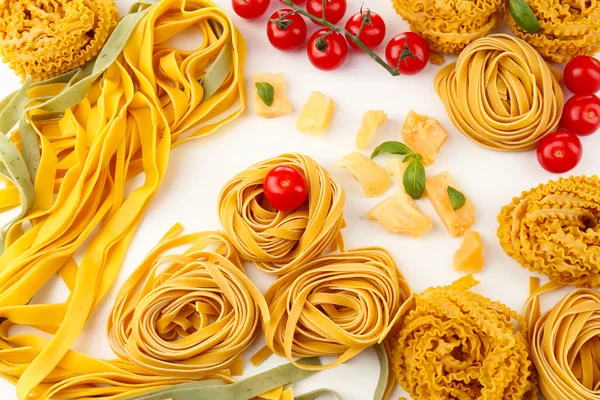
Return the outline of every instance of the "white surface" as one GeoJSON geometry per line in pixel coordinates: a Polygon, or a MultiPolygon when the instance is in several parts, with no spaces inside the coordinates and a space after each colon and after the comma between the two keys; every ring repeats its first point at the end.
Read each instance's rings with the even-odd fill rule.
{"type": "MultiPolygon", "coordinates": [[[[410,109],[437,118],[449,131],[449,138],[434,165],[426,168],[429,175],[446,170],[451,172],[460,186],[476,205],[478,216],[475,228],[482,234],[486,247],[486,265],[477,291],[520,311],[528,293],[528,272],[503,253],[496,238],[496,217],[501,207],[524,190],[557,177],[544,171],[538,164],[534,152],[508,154],[487,150],[469,141],[452,126],[433,88],[433,79],[439,67],[430,65],[419,75],[393,78],[364,54],[352,53],[346,65],[337,71],[326,73],[314,69],[306,58],[304,49],[294,53],[281,53],[270,46],[265,34],[266,16],[256,21],[245,21],[234,15],[234,20],[247,40],[249,50],[246,76],[248,89],[253,74],[259,72],[284,72],[288,81],[288,95],[294,107],[294,113],[272,120],[265,120],[254,116],[251,101],[245,114],[210,137],[186,144],[173,151],[167,175],[134,238],[118,280],[111,294],[92,315],[74,348],[99,358],[113,358],[105,336],[105,323],[117,289],[146,253],[175,222],[182,222],[188,232],[219,229],[216,200],[221,187],[230,177],[256,162],[286,152],[301,152],[313,157],[340,180],[347,193],[345,239],[349,248],[371,245],[382,246],[391,251],[414,291],[419,292],[431,286],[447,285],[460,276],[451,269],[452,256],[462,241],[450,237],[427,199],[418,201],[418,206],[434,220],[434,228],[420,239],[385,232],[376,222],[367,220],[364,214],[398,189],[393,187],[381,198],[365,198],[361,187],[346,170],[334,168],[333,164],[343,155],[354,150],[354,140],[363,112],[369,109],[384,109],[390,118],[377,132],[373,145],[386,140],[400,140],[401,124],[410,109]],[[330,131],[323,137],[314,137],[295,131],[295,121],[304,102],[313,90],[318,90],[336,100],[337,111],[330,131]]],[[[317,388],[326,387],[339,391],[346,400],[363,400],[371,398],[378,376],[378,366],[374,352],[368,350],[344,366],[318,374],[296,385],[298,394],[317,388]]],[[[365,4],[384,17],[388,30],[386,40],[408,29],[387,0],[370,0],[365,4]]],[[[573,174],[595,174],[600,164],[595,150],[600,148],[600,134],[583,139],[585,155],[573,174]]],[[[2,97],[18,87],[18,80],[6,66],[1,65],[2,97]]],[[[273,279],[249,265],[248,274],[264,292],[273,279]]],[[[14,386],[0,380],[0,400],[16,400],[14,386]]],[[[285,362],[273,356],[259,368],[247,367],[246,376],[285,362]]],[[[348,17],[361,6],[360,0],[349,0],[348,17]]],[[[230,1],[216,0],[232,15],[230,1]]],[[[250,355],[263,344],[260,339],[245,355],[250,355]]],[[[279,7],[279,0],[272,0],[269,15],[279,7]]],[[[397,389],[391,399],[406,394],[397,389]]],[[[118,5],[123,12],[128,1],[121,1],[118,5]]],[[[384,165],[386,158],[382,155],[377,161],[384,165]]],[[[309,22],[310,33],[317,28],[309,22]]]]}

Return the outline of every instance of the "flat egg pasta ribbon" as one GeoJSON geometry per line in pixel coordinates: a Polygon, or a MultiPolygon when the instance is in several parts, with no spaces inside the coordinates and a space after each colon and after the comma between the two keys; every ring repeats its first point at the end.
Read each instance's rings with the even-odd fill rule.
{"type": "Polygon", "coordinates": [[[295,153],[289,153],[263,161],[252,166],[238,174],[226,183],[219,196],[219,216],[224,230],[243,258],[255,263],[258,268],[270,274],[283,275],[310,261],[329,249],[344,248],[341,230],[345,225],[343,210],[345,199],[345,193],[338,181],[312,159],[307,156],[295,153]],[[277,212],[266,202],[263,192],[263,180],[271,168],[284,165],[295,168],[303,174],[306,180],[309,192],[307,205],[291,213],[277,212]]]}
{"type": "Polygon", "coordinates": [[[529,45],[523,40],[503,34],[496,34],[479,39],[470,44],[460,55],[456,63],[449,64],[438,73],[434,82],[435,89],[443,103],[451,121],[457,129],[474,142],[491,149],[505,151],[522,151],[534,148],[544,136],[556,130],[559,124],[564,104],[564,96],[559,83],[558,73],[544,61],[542,57],[529,45]]]}
{"type": "Polygon", "coordinates": [[[503,207],[498,217],[499,226],[497,234],[503,250],[525,268],[548,276],[550,280],[562,285],[573,285],[583,287],[600,287],[600,250],[599,244],[600,221],[600,181],[598,177],[574,176],[551,181],[523,193],[518,197],[514,198],[510,204],[503,207]]]}
{"type": "Polygon", "coordinates": [[[92,310],[109,290],[118,273],[128,246],[143,215],[165,174],[171,148],[192,138],[209,134],[241,113],[245,105],[243,74],[246,49],[243,39],[224,12],[207,0],[164,0],[150,8],[135,27],[121,54],[86,91],[87,96],[57,117],[52,108],[53,98],[64,90],[76,97],[81,79],[65,89],[66,83],[44,85],[30,89],[31,98],[47,98],[48,108],[32,111],[32,125],[40,142],[41,152],[40,165],[35,183],[36,202],[34,208],[8,231],[5,252],[0,258],[0,363],[0,376],[17,384],[17,394],[20,399],[107,397],[114,399],[185,381],[181,379],[160,377],[146,373],[121,360],[100,361],[70,350],[92,310]],[[57,273],[72,293],[64,302],[52,304],[29,304],[34,295],[57,273]],[[203,42],[194,50],[178,50],[169,45],[169,39],[191,26],[200,27],[203,42]],[[229,69],[229,73],[210,74],[224,79],[212,96],[206,98],[203,86],[215,85],[214,79],[206,77],[223,51],[232,53],[216,66],[229,69]],[[9,328],[15,325],[24,325],[46,332],[49,338],[31,334],[9,334],[9,328]],[[135,186],[125,185],[127,180],[144,172],[144,178],[135,186]],[[83,256],[79,265],[72,256],[85,245],[83,256]]]}

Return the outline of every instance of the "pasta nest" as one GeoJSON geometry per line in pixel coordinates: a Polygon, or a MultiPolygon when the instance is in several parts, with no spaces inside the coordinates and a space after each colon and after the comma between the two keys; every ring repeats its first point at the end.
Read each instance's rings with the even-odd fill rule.
{"type": "Polygon", "coordinates": [[[40,81],[54,77],[83,65],[99,53],[119,19],[119,15],[113,0],[15,0],[0,2],[0,56],[23,80],[29,74],[34,81],[40,81]]]}
{"type": "Polygon", "coordinates": [[[260,324],[261,311],[264,318],[268,321],[268,307],[261,293],[244,273],[240,259],[232,244],[221,232],[206,232],[177,236],[177,225],[147,257],[125,283],[119,293],[109,319],[108,330],[112,332],[111,347],[120,358],[131,361],[143,370],[153,374],[186,379],[199,379],[229,368],[256,338],[260,324]],[[166,253],[171,249],[184,245],[191,245],[183,254],[166,253]]]}
{"type": "Polygon", "coordinates": [[[513,400],[537,397],[532,365],[527,350],[527,327],[522,317],[502,304],[468,291],[478,282],[469,275],[446,287],[435,287],[415,296],[415,303],[401,323],[401,330],[395,339],[390,340],[393,368],[396,377],[404,389],[415,399],[436,399],[443,400],[458,399],[513,400]]]}
{"type": "Polygon", "coordinates": [[[593,55],[600,51],[600,1],[596,0],[586,1],[579,1],[571,0],[567,1],[555,0],[531,0],[527,2],[530,6],[539,22],[541,29],[539,33],[529,33],[520,28],[509,11],[508,13],[507,24],[515,34],[529,43],[544,57],[560,63],[568,61],[578,55],[593,55]]]}
{"type": "Polygon", "coordinates": [[[382,248],[363,248],[354,250],[322,256],[295,269],[277,280],[268,290],[265,295],[272,318],[263,327],[267,347],[276,354],[286,357],[301,369],[322,369],[331,368],[347,361],[368,347],[381,343],[395,326],[405,309],[411,296],[411,289],[389,253],[382,248]],[[310,366],[294,361],[294,357],[307,357],[337,355],[337,359],[328,365],[320,366],[310,366]]]}
{"type": "Polygon", "coordinates": [[[543,59],[532,47],[522,40],[508,35],[497,34],[476,40],[461,53],[456,63],[449,64],[438,73],[434,83],[436,91],[443,102],[449,116],[456,128],[473,141],[488,148],[505,151],[522,151],[534,148],[543,137],[557,129],[564,105],[564,96],[559,82],[560,74],[546,63],[543,59]]]}
{"type": "Polygon", "coordinates": [[[458,54],[469,44],[475,40],[485,36],[502,18],[504,0],[446,0],[442,1],[430,0],[392,0],[395,9],[409,24],[412,31],[418,33],[427,40],[431,49],[439,53],[454,55],[458,54]]]}
{"type": "Polygon", "coordinates": [[[529,270],[548,275],[551,281],[566,285],[574,285],[582,287],[600,287],[600,227],[599,223],[600,211],[600,183],[598,177],[577,176],[579,177],[562,178],[539,186],[523,193],[502,209],[498,217],[499,224],[498,237],[505,252],[529,270]]]}
{"type": "Polygon", "coordinates": [[[266,160],[254,165],[238,174],[227,183],[222,190],[219,199],[219,214],[224,230],[240,253],[242,257],[253,262],[262,270],[268,273],[282,275],[310,261],[329,249],[343,248],[341,230],[345,225],[343,214],[345,199],[345,192],[338,181],[312,159],[304,155],[292,153],[266,160]],[[266,175],[272,168],[282,165],[293,167],[304,175],[309,191],[307,204],[294,212],[286,213],[275,210],[267,202],[263,193],[263,182],[266,175]]]}

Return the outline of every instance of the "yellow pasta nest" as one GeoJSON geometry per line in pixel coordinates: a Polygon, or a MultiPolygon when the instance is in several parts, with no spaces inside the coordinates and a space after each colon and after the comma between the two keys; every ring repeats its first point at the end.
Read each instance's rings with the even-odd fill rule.
{"type": "Polygon", "coordinates": [[[410,29],[424,37],[428,42],[431,49],[439,53],[454,55],[459,53],[470,43],[477,39],[485,36],[496,24],[502,18],[503,6],[503,0],[446,0],[442,1],[430,0],[392,0],[395,10],[410,24],[410,29]]]}
{"type": "Polygon", "coordinates": [[[578,55],[593,55],[600,51],[600,1],[595,0],[585,1],[537,0],[529,0],[527,1],[537,18],[541,29],[539,33],[529,33],[520,28],[509,11],[507,14],[507,23],[513,32],[533,46],[543,56],[556,62],[566,62],[578,55]]]}
{"type": "Polygon", "coordinates": [[[600,249],[599,245],[600,185],[598,177],[579,176],[561,179],[544,184],[525,192],[502,209],[498,217],[499,224],[498,235],[504,251],[524,267],[536,272],[545,274],[554,282],[566,285],[575,285],[583,287],[600,287],[600,249]]]}
{"type": "Polygon", "coordinates": [[[396,377],[404,389],[415,399],[430,399],[449,400],[453,399],[518,400],[537,397],[532,367],[527,348],[527,327],[522,317],[503,305],[468,290],[478,283],[470,274],[447,287],[431,288],[415,296],[415,303],[402,322],[402,327],[396,338],[390,341],[393,357],[393,367],[396,377]]]}
{"type": "Polygon", "coordinates": [[[345,226],[343,211],[345,200],[345,193],[338,181],[312,159],[300,154],[292,153],[266,160],[254,165],[238,174],[227,183],[222,190],[219,199],[219,216],[225,231],[243,258],[252,261],[262,270],[268,273],[282,275],[322,254],[326,250],[344,247],[340,230],[345,226]],[[292,213],[285,213],[274,210],[266,201],[263,194],[263,181],[270,169],[280,165],[292,166],[304,174],[309,190],[308,205],[292,213]]]}
{"type": "Polygon", "coordinates": [[[564,104],[564,96],[559,83],[558,72],[551,68],[535,50],[523,40],[508,35],[498,34],[476,40],[461,53],[456,63],[450,64],[442,69],[437,75],[434,83],[436,91],[443,102],[449,116],[456,128],[473,141],[491,149],[506,151],[522,151],[534,148],[543,137],[558,128],[564,104]]]}
{"type": "Polygon", "coordinates": [[[362,248],[345,252],[326,255],[304,264],[278,279],[269,289],[265,295],[271,315],[271,320],[263,326],[267,347],[276,354],[284,356],[303,369],[320,369],[331,368],[347,361],[368,347],[382,342],[401,316],[411,294],[408,284],[389,253],[381,248],[362,248]],[[294,361],[294,357],[309,357],[337,354],[337,360],[325,366],[308,366],[294,361]]]}
{"type": "Polygon", "coordinates": [[[94,58],[102,48],[119,19],[119,15],[112,0],[15,0],[0,2],[0,56],[23,80],[29,74],[35,82],[57,76],[80,66],[94,58]]]}

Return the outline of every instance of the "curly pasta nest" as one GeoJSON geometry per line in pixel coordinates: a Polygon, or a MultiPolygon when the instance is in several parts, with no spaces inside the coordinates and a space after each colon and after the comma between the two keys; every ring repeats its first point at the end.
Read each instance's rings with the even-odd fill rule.
{"type": "Polygon", "coordinates": [[[112,0],[16,0],[0,2],[0,56],[23,80],[29,74],[34,81],[40,81],[57,76],[80,66],[94,58],[102,48],[119,19],[119,15],[112,0]]]}
{"type": "Polygon", "coordinates": [[[453,55],[460,53],[467,45],[475,40],[484,36],[491,30],[502,17],[503,7],[503,0],[447,0],[443,1],[429,0],[392,0],[395,9],[410,25],[411,30],[420,34],[427,40],[432,50],[441,53],[453,55]]]}
{"type": "Polygon", "coordinates": [[[502,209],[498,217],[499,224],[498,237],[505,252],[526,268],[547,275],[552,281],[565,285],[576,285],[582,287],[600,287],[600,281],[600,182],[598,177],[580,176],[560,179],[543,184],[524,193],[502,209]]]}
{"type": "Polygon", "coordinates": [[[520,28],[509,11],[507,14],[507,23],[513,32],[533,46],[543,56],[556,62],[566,62],[578,55],[593,55],[600,51],[600,1],[595,0],[585,1],[537,0],[529,0],[528,2],[539,22],[541,30],[536,34],[529,33],[520,28]]]}
{"type": "Polygon", "coordinates": [[[533,371],[527,348],[527,325],[519,315],[505,306],[468,290],[478,283],[470,274],[447,287],[430,288],[415,297],[415,304],[402,322],[402,327],[397,337],[390,341],[393,357],[393,370],[402,387],[415,399],[462,400],[473,399],[498,400],[537,399],[537,393],[533,371]]]}

